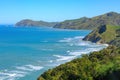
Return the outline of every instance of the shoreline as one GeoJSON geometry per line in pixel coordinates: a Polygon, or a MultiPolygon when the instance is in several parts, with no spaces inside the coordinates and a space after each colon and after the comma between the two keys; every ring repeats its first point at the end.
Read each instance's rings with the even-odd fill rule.
{"type": "MultiPolygon", "coordinates": [[[[107,58],[103,56],[105,56],[110,57],[106,55],[110,55],[109,53],[110,53],[114,53],[110,50],[112,49],[115,51],[117,50],[117,48],[113,46],[108,46],[108,47],[101,49],[103,50],[95,51],[93,52],[88,55],[87,53],[87,55],[83,55],[81,59],[81,56],[80,58],[76,58],[70,61],[63,64],[60,64],[60,65],[46,71],[40,75],[37,79],[38,80],[44,80],[53,78],[54,80],[54,78],[58,80],[59,80],[60,77],[58,75],[60,74],[62,76],[66,76],[62,78],[64,79],[63,80],[65,79],[66,78],[65,77],[69,77],[71,72],[68,74],[64,75],[62,75],[66,73],[66,71],[76,71],[77,70],[78,72],[78,69],[84,70],[84,68],[83,66],[86,66],[84,65],[88,66],[89,64],[87,60],[90,60],[91,62],[90,56],[93,56],[92,59],[93,57],[93,60],[98,58],[98,59],[103,57],[103,58],[107,58]],[[50,75],[50,77],[46,77],[48,76],[45,77],[44,75],[47,75],[45,74],[50,75]],[[81,65],[81,68],[77,67],[75,67],[75,65],[78,66],[78,63],[80,67],[81,65]],[[104,52],[108,51],[109,49],[110,51],[111,52],[107,53],[104,52]],[[51,74],[52,72],[52,75],[54,71],[55,73],[53,74],[55,74],[53,77],[51,74]],[[98,57],[94,55],[98,55],[102,57],[98,57]],[[59,73],[64,72],[62,74],[59,73]],[[83,69],[81,69],[82,67],[83,69]],[[101,55],[102,54],[104,55],[101,55]]],[[[109,68],[109,67],[111,64],[102,63],[101,65],[98,63],[96,63],[100,65],[101,66],[97,66],[101,68],[99,69],[101,69],[102,64],[106,66],[109,66],[104,68],[109,68]]],[[[94,70],[94,69],[95,68],[91,69],[88,71],[87,72],[94,70]]],[[[76,80],[77,77],[74,77],[72,78],[76,80]]],[[[91,77],[95,78],[94,77],[94,76],[91,75],[91,77]]],[[[86,78],[83,79],[88,79],[87,75],[86,78]]],[[[91,63],[95,62],[96,61],[92,61],[91,63]]],[[[103,60],[99,60],[102,61],[104,62],[104,59],[103,60]]],[[[71,74],[74,75],[75,75],[75,73],[71,74]]],[[[111,62],[111,63],[115,63],[113,62],[115,61],[111,62]]],[[[91,65],[88,67],[92,66],[94,65],[91,65]]],[[[114,67],[115,66],[111,67],[114,68],[114,67]]],[[[106,70],[103,71],[106,72],[106,70]]],[[[66,80],[70,80],[68,79],[66,79],[66,80]]],[[[112,57],[114,57],[113,55],[112,57]]],[[[82,72],[81,74],[83,74],[82,72]]],[[[89,74],[91,74],[90,72],[89,74]]],[[[79,80],[79,77],[78,78],[79,80]]]]}
{"type": "Polygon", "coordinates": [[[107,47],[110,46],[110,45],[106,43],[102,43],[98,42],[95,44],[101,44],[107,46],[107,47]]]}
{"type": "MultiPolygon", "coordinates": [[[[110,46],[109,44],[103,44],[103,43],[94,43],[98,45],[103,45],[103,46],[106,46],[103,48],[99,50],[94,50],[94,51],[91,51],[87,53],[82,53],[82,54],[80,54],[80,55],[78,54],[77,56],[74,54],[74,55],[70,55],[70,56],[74,56],[74,58],[71,59],[71,60],[69,60],[64,63],[62,63],[58,65],[53,67],[53,68],[50,68],[50,69],[53,69],[60,66],[61,65],[68,63],[76,59],[81,58],[83,54],[84,55],[84,54],[89,54],[94,52],[98,52],[104,49],[105,49],[110,46]],[[79,55],[79,57],[78,56],[79,55]]],[[[85,42],[89,42],[91,43],[94,44],[93,42],[90,41],[85,41],[84,39],[83,41],[85,41],[85,42]]],[[[43,72],[43,73],[41,73],[41,76],[44,72],[47,72],[45,71],[43,72]]],[[[47,70],[48,71],[49,69],[47,70]]],[[[82,38],[83,39],[83,38],[82,38]]],[[[78,52],[79,53],[79,52],[78,52]]],[[[70,53],[69,54],[70,54],[70,53]]],[[[55,55],[56,56],[56,55],[55,55]]]]}

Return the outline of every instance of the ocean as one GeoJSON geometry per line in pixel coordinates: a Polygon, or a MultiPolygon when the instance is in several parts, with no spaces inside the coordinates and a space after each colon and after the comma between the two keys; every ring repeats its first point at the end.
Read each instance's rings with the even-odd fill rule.
{"type": "Polygon", "coordinates": [[[88,41],[84,41],[82,40],[85,36],[91,32],[91,30],[76,30],[62,29],[58,29],[46,27],[22,27],[17,27],[11,26],[13,25],[7,26],[1,25],[0,28],[0,80],[37,80],[38,77],[45,71],[59,65],[72,60],[72,59],[77,58],[81,56],[81,54],[87,54],[91,52],[100,50],[106,47],[106,46],[102,44],[98,44],[92,43],[88,41]]]}

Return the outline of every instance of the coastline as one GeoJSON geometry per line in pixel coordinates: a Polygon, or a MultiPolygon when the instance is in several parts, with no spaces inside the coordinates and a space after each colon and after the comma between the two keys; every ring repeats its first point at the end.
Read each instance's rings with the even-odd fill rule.
{"type": "Polygon", "coordinates": [[[101,44],[107,46],[107,47],[110,46],[110,45],[106,43],[102,43],[98,42],[95,44],[101,44]]]}
{"type": "MultiPolygon", "coordinates": [[[[80,55],[79,55],[79,51],[78,53],[77,56],[79,55],[79,57],[72,58],[71,60],[68,60],[67,62],[64,63],[62,63],[52,68],[53,69],[70,62],[72,61],[81,58],[83,55],[87,55],[93,53],[93,52],[98,52],[109,47],[110,45],[109,44],[106,44],[104,43],[104,44],[103,43],[94,43],[90,41],[85,41],[84,39],[83,41],[92,43],[92,44],[103,45],[103,46],[106,46],[103,48],[98,50],[94,50],[89,52],[84,52],[82,54],[80,53],[80,55]]],[[[76,56],[76,54],[71,54],[71,56],[76,56]]],[[[41,75],[46,72],[46,71],[42,73],[41,75]]],[[[56,57],[57,55],[55,55],[56,57]]],[[[49,71],[49,69],[47,71],[49,71]]],[[[66,51],[69,52],[69,51],[66,51]]],[[[83,37],[82,38],[83,39],[83,37]]],[[[59,57],[59,56],[58,56],[59,57]]],[[[51,69],[51,68],[50,68],[51,69]]],[[[38,80],[39,80],[39,79],[38,80]]]]}
{"type": "MultiPolygon", "coordinates": [[[[80,58],[80,57],[76,57],[76,56],[82,56],[82,54],[84,55],[84,54],[86,55],[92,52],[90,52],[86,54],[85,52],[74,52],[74,54],[73,53],[70,53],[71,51],[67,51],[70,55],[67,56],[59,56],[57,55],[57,56],[53,56],[56,57],[58,59],[57,61],[60,61],[60,60],[67,60],[69,56],[70,57],[70,56],[74,56],[75,58],[73,58],[70,61],[67,61],[68,62],[62,63],[56,66],[56,67],[52,67],[53,69],[59,66],[68,63],[71,61],[75,59],[80,58]],[[63,57],[64,59],[62,59],[63,57]],[[67,57],[67,58],[66,58],[67,57]],[[61,58],[61,59],[60,58],[61,58]]],[[[82,36],[69,37],[69,38],[66,38],[64,37],[64,39],[57,42],[65,43],[66,42],[66,40],[69,40],[67,41],[69,43],[69,41],[73,41],[75,39],[76,42],[76,38],[78,41],[77,42],[81,39],[85,38],[82,36]],[[73,39],[73,40],[72,39],[73,39]],[[64,42],[65,41],[65,42],[64,42]]],[[[86,45],[86,44],[83,44],[88,42],[88,43],[93,43],[89,41],[86,41],[83,43],[80,44],[79,43],[76,43],[74,42],[76,44],[80,46],[81,45],[82,46],[86,45]]],[[[103,44],[103,43],[94,43],[99,45],[103,45],[107,47],[110,46],[109,44],[103,44]]],[[[95,52],[99,52],[100,50],[97,50],[98,49],[94,50],[93,52],[95,51],[95,52]]],[[[54,61],[50,61],[51,64],[53,62],[54,63],[54,61]]],[[[72,45],[70,44],[70,46],[73,46],[73,44],[72,45]]],[[[89,51],[89,50],[86,50],[86,51],[89,51]]],[[[92,47],[91,49],[93,49],[92,47]]],[[[23,66],[20,66],[23,67],[23,66]]],[[[40,73],[43,74],[43,73],[40,73]]],[[[35,66],[37,66],[35,65],[35,66]]],[[[65,30],[66,31],[66,30],[65,30]]],[[[46,42],[46,41],[45,42],[46,42]]],[[[48,42],[48,41],[47,41],[48,42]]],[[[88,45],[88,44],[87,44],[88,45]]],[[[45,49],[46,50],[46,49],[45,49]]],[[[25,65],[26,66],[26,65],[25,65]]],[[[50,69],[51,69],[51,68],[50,69]]],[[[14,77],[14,76],[13,77],[14,77]]]]}
{"type": "MultiPolygon", "coordinates": [[[[7,52],[8,50],[11,55],[11,56],[8,54],[5,55],[9,56],[9,63],[11,64],[9,69],[3,66],[3,68],[1,72],[0,73],[3,77],[0,76],[0,79],[7,78],[14,79],[19,78],[24,80],[28,78],[32,78],[30,80],[38,78],[36,76],[43,72],[44,71],[48,70],[48,68],[52,68],[56,66],[64,63],[76,58],[76,57],[81,55],[84,51],[88,51],[86,52],[93,50],[95,44],[92,44],[94,45],[82,41],[83,36],[85,36],[91,31],[87,30],[72,31],[70,30],[52,30],[45,28],[44,29],[40,28],[41,29],[35,28],[23,28],[6,27],[1,29],[3,30],[1,34],[3,35],[4,32],[8,32],[4,35],[11,35],[10,37],[6,37],[2,39],[9,40],[9,43],[6,44],[5,42],[0,44],[5,45],[3,46],[10,45],[6,48],[3,47],[2,49],[7,52]],[[16,50],[17,53],[13,52],[15,51],[14,49],[18,50],[21,49],[18,53],[16,50]],[[14,74],[14,76],[6,75],[4,74],[8,74],[8,73],[12,75],[14,74]],[[89,44],[90,45],[88,50],[86,48],[89,44]],[[18,39],[18,35],[23,36],[19,38],[18,39]],[[13,44],[14,40],[16,42],[13,44]],[[19,64],[17,64],[18,62],[19,60],[19,64]],[[84,45],[84,48],[80,48],[83,47],[84,45]],[[27,50],[27,53],[23,53],[26,52],[27,50]],[[31,61],[31,62],[29,61],[30,59],[31,61]],[[12,62],[13,60],[14,62],[14,63],[12,62]],[[50,37],[53,36],[52,38],[50,37]],[[56,36],[55,38],[53,37],[56,36]],[[43,37],[42,39],[40,38],[43,37]],[[42,31],[42,35],[41,33],[42,31]],[[52,48],[51,46],[52,44],[52,48]],[[20,55],[21,57],[19,57],[20,55]],[[12,66],[12,70],[11,68],[12,66]],[[45,30],[46,29],[48,30],[45,30]],[[58,56],[55,56],[56,55],[58,56]],[[14,57],[16,58],[13,58],[14,57]],[[21,59],[22,58],[22,61],[21,59]],[[32,76],[33,75],[35,76],[32,76]]],[[[6,61],[7,57],[6,57],[1,60],[1,61],[5,59],[6,61]]],[[[4,60],[4,63],[1,62],[1,64],[7,63],[4,60]]],[[[5,66],[9,65],[9,64],[5,64],[5,66]]],[[[98,47],[100,46],[97,46],[94,48],[98,47]]],[[[1,55],[2,57],[2,54],[1,55]]]]}
{"type": "MultiPolygon", "coordinates": [[[[95,44],[102,45],[106,46],[106,47],[100,50],[96,50],[92,52],[88,52],[90,53],[84,55],[83,53],[82,57],[78,57],[66,63],[60,65],[56,67],[45,72],[41,75],[40,76],[38,79],[39,80],[50,79],[46,77],[43,76],[47,74],[47,75],[50,74],[51,78],[53,77],[54,78],[58,78],[56,77],[60,78],[62,77],[58,77],[56,73],[56,76],[52,76],[51,74],[53,70],[54,73],[54,70],[58,69],[58,71],[65,73],[67,71],[64,71],[64,69],[71,70],[74,68],[67,69],[67,67],[66,66],[70,63],[72,63],[70,66],[73,64],[77,64],[73,62],[76,60],[80,60],[78,59],[82,60],[80,59],[85,58],[84,56],[90,57],[88,56],[92,55],[96,55],[98,52],[99,56],[98,57],[96,56],[95,58],[98,58],[102,56],[103,57],[105,57],[101,55],[112,54],[114,53],[110,51],[114,50],[113,51],[115,50],[116,52],[115,48],[116,49],[115,45],[107,44],[107,40],[106,43],[102,43],[101,44],[100,39],[102,40],[102,38],[96,37],[95,36],[92,40],[91,38],[91,36],[89,42],[95,43],[95,44]],[[107,52],[109,49],[110,53],[107,52]],[[61,68],[62,66],[62,69],[59,70],[60,67],[61,68]],[[98,38],[98,42],[97,40],[98,38]],[[95,42],[94,41],[95,39],[95,42]]],[[[68,74],[68,76],[62,75],[61,73],[61,76],[69,77],[70,75],[68,74]]],[[[74,76],[73,79],[74,80],[75,79],[75,80],[78,80],[76,79],[75,78],[76,78],[78,77],[77,76],[74,78],[74,76]]],[[[73,72],[69,73],[73,75],[71,75],[71,76],[74,75],[76,74],[73,74],[71,73],[73,72]]],[[[106,64],[102,64],[105,65],[107,68],[107,65],[106,64]]],[[[105,32],[106,31],[107,33],[107,30],[103,31],[105,32]]],[[[101,35],[103,32],[100,32],[101,35]]],[[[87,41],[89,40],[85,40],[83,41],[87,41]]],[[[118,50],[119,52],[119,48],[118,46],[118,50]]],[[[85,78],[82,80],[86,79],[88,78],[85,78]]],[[[115,57],[113,56],[112,56],[113,58],[115,57]]],[[[85,67],[84,65],[83,69],[85,67]]],[[[106,69],[105,72],[107,72],[106,69]]],[[[89,35],[92,33],[88,34],[89,35]]],[[[68,80],[70,79],[65,79],[68,80]]],[[[116,30],[115,28],[114,30],[116,30]]],[[[111,34],[110,32],[109,34],[111,34]]],[[[119,53],[118,51],[117,53],[119,53]]],[[[94,58],[94,56],[92,57],[94,58]]],[[[110,58],[109,60],[111,60],[110,58]]],[[[80,64],[79,62],[78,64],[80,64]]],[[[93,77],[92,75],[91,77],[93,77]]],[[[64,78],[62,79],[64,80],[64,78]]],[[[101,31],[101,28],[100,29],[101,31]]],[[[93,35],[94,37],[94,34],[93,35]]],[[[104,59],[103,60],[104,62],[104,59]]],[[[114,69],[114,66],[113,67],[114,69]]]]}
{"type": "MultiPolygon", "coordinates": [[[[83,76],[82,78],[83,80],[86,79],[90,80],[87,74],[92,74],[91,75],[90,79],[94,80],[94,76],[96,78],[105,78],[107,77],[103,75],[107,72],[109,73],[105,75],[109,75],[110,74],[109,71],[106,70],[108,70],[112,67],[113,69],[115,64],[113,65],[112,66],[110,65],[114,63],[114,59],[111,63],[111,58],[112,57],[108,56],[112,54],[110,53],[117,52],[117,54],[111,56],[114,58],[114,56],[118,56],[116,55],[120,53],[116,51],[120,51],[120,48],[117,48],[113,46],[108,46],[107,48],[101,49],[103,50],[93,52],[89,54],[82,55],[82,57],[73,59],[72,61],[67,62],[64,64],[62,64],[54,68],[48,70],[39,76],[37,80],[44,80],[49,79],[56,80],[54,79],[61,80],[58,78],[62,78],[64,80],[69,80],[69,79],[73,80],[76,80],[80,78],[74,75],[78,74],[79,73],[76,73],[80,71],[81,73],[79,74],[80,77],[80,75],[81,74],[81,76],[83,76]],[[97,71],[96,68],[93,68],[97,65],[92,65],[94,64],[92,63],[96,63],[96,59],[100,60],[100,62],[103,61],[101,62],[103,63],[97,63],[98,65],[97,69],[98,68],[100,68],[101,71],[102,70],[103,73],[101,75],[104,77],[99,76],[95,76],[98,74],[95,72],[99,71],[99,70],[99,69],[97,71]],[[106,59],[106,57],[111,57],[107,60],[106,59]],[[82,75],[83,74],[85,74],[85,72],[87,76],[86,76],[82,75]],[[88,65],[88,70],[86,70],[86,68],[88,65]],[[64,77],[60,77],[57,75],[60,75],[64,77]],[[106,52],[106,51],[111,51],[107,53],[106,52]],[[110,61],[105,63],[104,63],[106,61],[108,61],[110,61]],[[102,60],[101,59],[101,58],[105,58],[102,60]],[[80,67],[75,67],[75,66],[79,66],[80,67]],[[75,77],[72,77],[72,79],[71,78],[71,76],[73,76],[75,77]],[[81,72],[81,69],[83,71],[81,72]],[[94,71],[95,73],[92,72],[94,71]],[[55,75],[50,75],[53,74],[55,75]],[[95,66],[93,67],[91,66],[95,66]],[[67,79],[66,78],[67,76],[67,79]]],[[[106,79],[109,80],[109,79],[110,78],[106,79]]]]}

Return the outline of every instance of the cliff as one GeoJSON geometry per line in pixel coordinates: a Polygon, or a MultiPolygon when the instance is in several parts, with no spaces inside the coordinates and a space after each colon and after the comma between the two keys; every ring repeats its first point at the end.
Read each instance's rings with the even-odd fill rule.
{"type": "Polygon", "coordinates": [[[120,26],[105,25],[104,25],[102,26],[101,26],[92,31],[91,33],[86,36],[83,40],[90,41],[96,43],[106,43],[111,45],[120,46],[120,26]]]}

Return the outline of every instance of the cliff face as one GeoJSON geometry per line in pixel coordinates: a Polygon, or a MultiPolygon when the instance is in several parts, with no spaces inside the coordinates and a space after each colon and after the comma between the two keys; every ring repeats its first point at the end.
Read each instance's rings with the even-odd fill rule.
{"type": "Polygon", "coordinates": [[[113,25],[120,26],[120,14],[113,12],[109,12],[111,13],[108,13],[98,16],[92,18],[88,18],[84,17],[79,19],[69,20],[64,21],[55,25],[54,28],[58,28],[71,29],[96,29],[94,28],[99,27],[103,25],[110,24],[108,25],[113,25]]]}
{"type": "Polygon", "coordinates": [[[101,26],[92,31],[91,33],[86,36],[83,40],[90,41],[96,43],[105,43],[117,46],[119,46],[120,44],[119,45],[120,39],[120,26],[114,26],[108,25],[104,25],[102,26],[101,26]]]}
{"type": "Polygon", "coordinates": [[[56,22],[51,22],[39,21],[35,21],[27,19],[23,20],[21,20],[21,21],[15,24],[15,26],[38,26],[36,27],[43,26],[52,27],[58,23],[56,22]]]}

